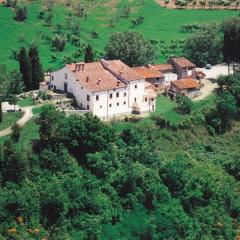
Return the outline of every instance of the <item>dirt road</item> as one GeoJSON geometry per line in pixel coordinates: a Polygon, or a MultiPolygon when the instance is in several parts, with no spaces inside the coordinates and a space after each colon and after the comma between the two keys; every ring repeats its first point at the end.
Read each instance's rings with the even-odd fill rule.
{"type": "MultiPolygon", "coordinates": [[[[17,123],[18,124],[22,127],[23,126],[33,117],[32,109],[37,106],[28,106],[30,107],[26,107],[22,108],[22,112],[24,113],[21,119],[18,120],[17,123]]],[[[12,132],[11,127],[10,127],[6,129],[5,129],[2,131],[0,131],[0,137],[2,137],[8,135],[12,132]]]]}

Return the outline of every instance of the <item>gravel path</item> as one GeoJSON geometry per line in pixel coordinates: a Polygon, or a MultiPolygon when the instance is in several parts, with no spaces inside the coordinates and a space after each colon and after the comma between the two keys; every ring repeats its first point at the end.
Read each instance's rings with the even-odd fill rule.
{"type": "MultiPolygon", "coordinates": [[[[22,127],[33,117],[32,109],[40,105],[35,105],[37,106],[31,106],[22,108],[22,112],[24,113],[21,119],[18,120],[17,123],[18,124],[22,127]]],[[[8,128],[1,131],[0,132],[0,137],[2,137],[8,135],[12,132],[11,127],[8,128]]]]}

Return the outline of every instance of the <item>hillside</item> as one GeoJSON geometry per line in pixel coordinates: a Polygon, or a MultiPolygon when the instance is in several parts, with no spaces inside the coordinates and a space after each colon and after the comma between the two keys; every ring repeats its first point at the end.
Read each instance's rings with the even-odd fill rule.
{"type": "Polygon", "coordinates": [[[180,31],[181,25],[196,22],[200,23],[211,22],[217,22],[238,14],[238,11],[218,10],[187,10],[167,9],[163,8],[153,0],[138,1],[136,0],[131,1],[123,0],[104,0],[96,1],[83,1],[82,3],[85,13],[84,17],[76,17],[74,14],[74,5],[68,7],[63,4],[55,3],[53,9],[53,18],[50,26],[46,26],[43,20],[38,18],[39,12],[45,5],[40,1],[21,1],[27,6],[28,14],[27,19],[23,22],[18,22],[14,20],[15,14],[12,9],[0,5],[0,24],[1,28],[0,41],[1,48],[0,53],[0,62],[5,63],[10,68],[18,67],[17,63],[13,58],[12,50],[18,51],[20,45],[29,46],[32,42],[36,42],[39,47],[41,59],[45,70],[57,68],[65,63],[70,61],[83,59],[83,48],[87,43],[91,43],[98,59],[104,56],[104,49],[109,36],[113,32],[124,31],[124,30],[140,32],[146,38],[155,42],[157,49],[157,54],[155,62],[160,62],[165,61],[167,56],[181,54],[181,41],[187,37],[189,33],[184,33],[180,31]],[[69,13],[76,24],[80,24],[80,36],[78,39],[78,45],[68,40],[63,52],[56,52],[48,41],[56,34],[56,24],[62,25],[59,35],[66,37],[69,31],[66,27],[66,19],[69,13]],[[131,21],[139,16],[144,16],[144,20],[142,24],[133,28],[131,21]],[[130,6],[130,13],[129,17],[125,18],[120,17],[125,5],[130,6]]]}

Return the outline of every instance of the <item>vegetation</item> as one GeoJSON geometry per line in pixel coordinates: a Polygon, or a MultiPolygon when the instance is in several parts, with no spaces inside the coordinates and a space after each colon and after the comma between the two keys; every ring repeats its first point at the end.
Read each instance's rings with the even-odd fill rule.
{"type": "Polygon", "coordinates": [[[156,55],[155,62],[163,62],[172,55],[182,55],[182,42],[189,36],[189,32],[181,32],[181,26],[194,22],[201,24],[215,21],[219,22],[232,16],[238,16],[238,11],[214,10],[210,11],[204,10],[172,10],[161,8],[158,4],[151,0],[140,1],[134,0],[127,4],[125,0],[117,1],[113,0],[110,8],[109,0],[101,0],[100,2],[83,0],[81,3],[81,9],[85,9],[83,15],[79,17],[75,15],[76,8],[71,6],[75,5],[75,1],[71,1],[70,6],[55,4],[51,11],[53,16],[51,26],[45,26],[44,20],[39,18],[39,11],[45,12],[46,6],[45,1],[32,1],[24,2],[28,10],[28,14],[27,18],[24,22],[18,22],[13,19],[15,14],[12,9],[0,5],[1,14],[0,19],[1,30],[0,45],[4,46],[1,50],[0,61],[8,66],[10,70],[18,67],[18,63],[13,54],[17,52],[19,48],[24,46],[27,50],[33,41],[38,47],[40,59],[45,71],[58,68],[68,61],[80,61],[84,59],[84,53],[85,47],[89,44],[93,47],[95,55],[95,59],[103,58],[105,54],[104,50],[110,35],[116,32],[121,32],[125,30],[137,32],[143,35],[144,39],[149,40],[155,43],[156,51],[156,55]],[[67,40],[63,51],[55,51],[51,41],[54,37],[56,33],[62,38],[67,40]],[[69,21],[77,22],[80,26],[80,36],[70,34],[70,28],[69,21]],[[133,29],[131,19],[135,19],[139,16],[144,16],[144,22],[133,29]],[[114,19],[113,23],[113,27],[109,28],[111,19],[114,19]],[[56,32],[56,25],[58,30],[60,32],[56,32]],[[126,14],[128,17],[121,17],[126,14]]]}
{"type": "Polygon", "coordinates": [[[154,54],[155,54],[154,48],[151,43],[145,40],[144,39],[139,33],[133,32],[125,32],[121,33],[115,33],[111,35],[108,43],[106,47],[106,57],[109,59],[119,59],[125,63],[130,66],[138,66],[145,65],[152,62],[154,58],[154,54]]]}
{"type": "Polygon", "coordinates": [[[6,112],[8,113],[3,113],[3,120],[0,124],[0,131],[10,127],[18,120],[21,118],[22,114],[21,112],[6,112]]]}

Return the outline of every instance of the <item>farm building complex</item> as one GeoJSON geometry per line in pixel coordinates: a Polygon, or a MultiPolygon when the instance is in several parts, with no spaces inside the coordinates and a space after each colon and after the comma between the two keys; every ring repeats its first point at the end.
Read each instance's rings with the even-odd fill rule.
{"type": "MultiPolygon", "coordinates": [[[[73,95],[79,107],[89,111],[103,119],[127,113],[141,113],[154,111],[156,107],[156,102],[157,92],[161,89],[170,89],[171,82],[175,82],[183,76],[186,78],[195,78],[195,65],[183,58],[175,59],[169,59],[169,64],[150,65],[138,67],[130,67],[119,60],[115,60],[107,61],[103,59],[99,62],[83,63],[85,62],[69,64],[59,70],[52,72],[50,76],[50,82],[44,82],[40,83],[40,88],[45,89],[47,88],[73,95]]],[[[193,79],[192,81],[198,82],[193,79]]]]}

